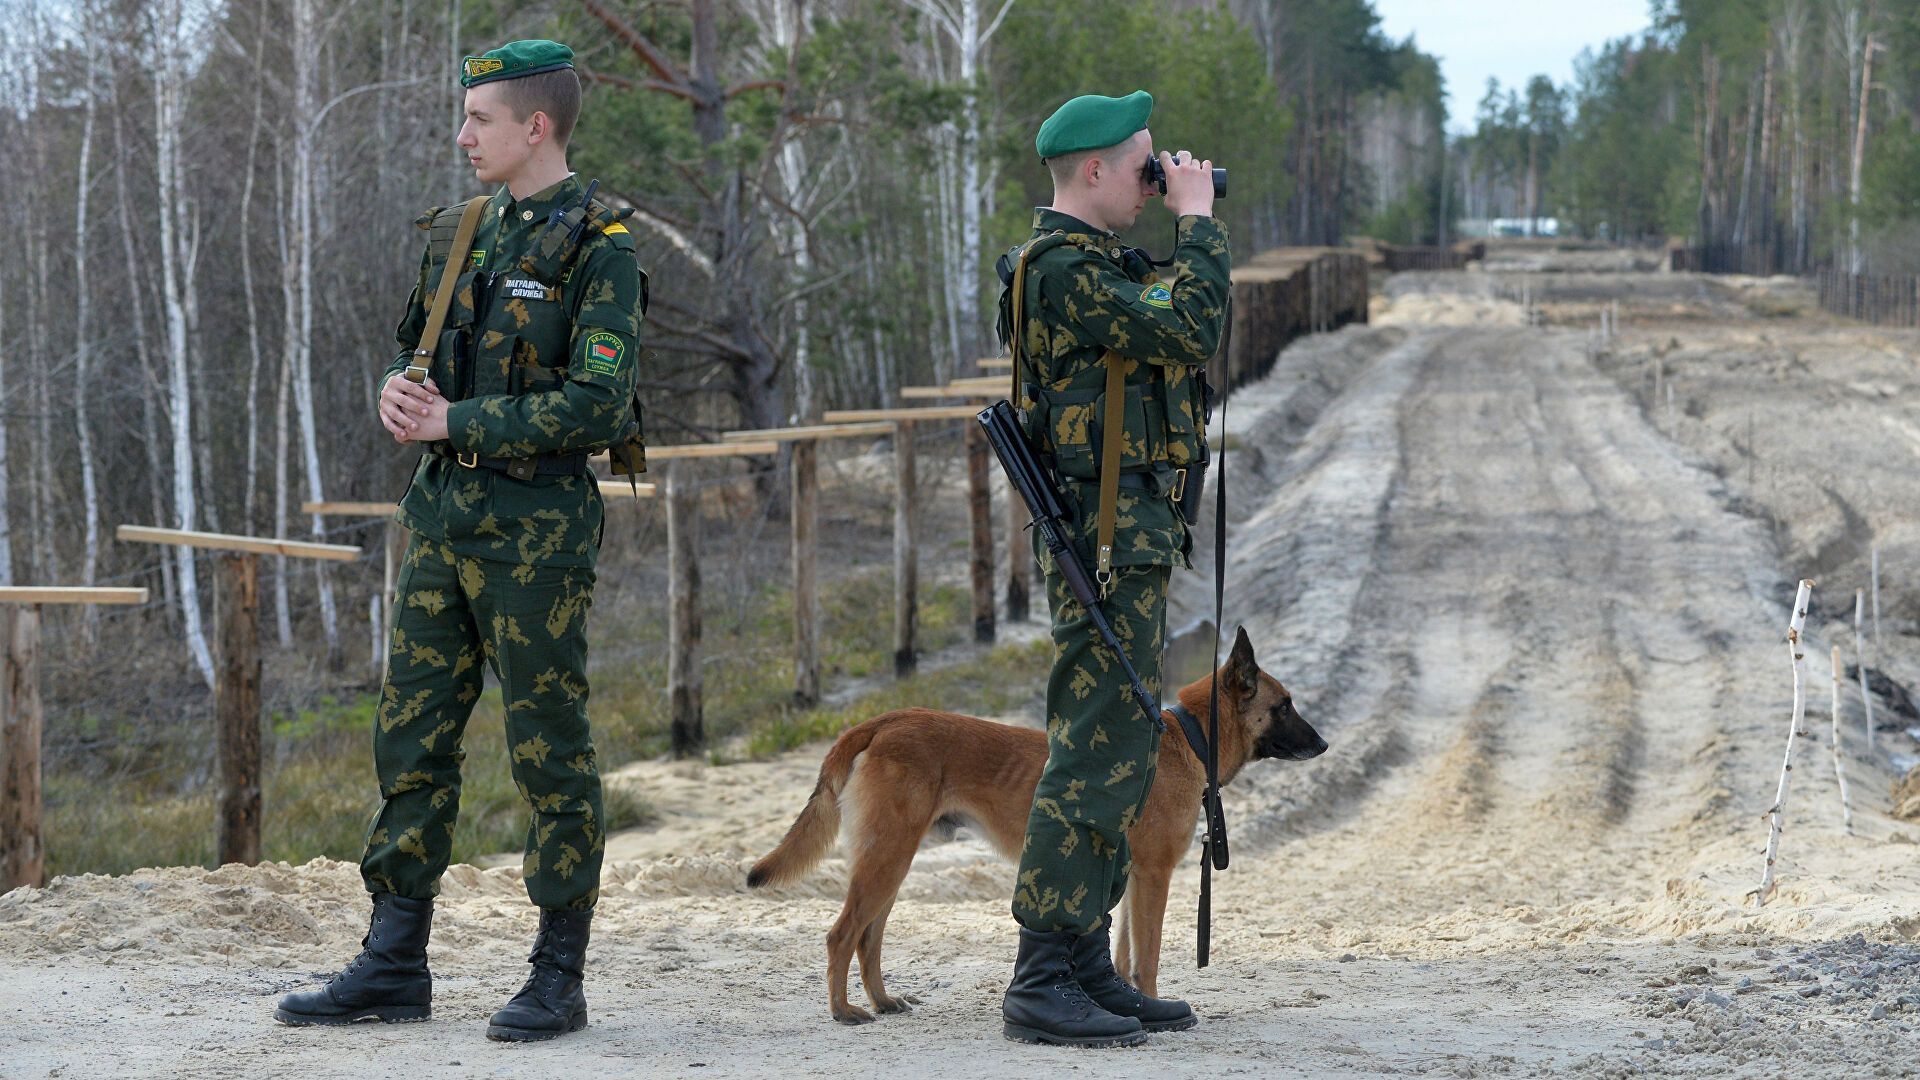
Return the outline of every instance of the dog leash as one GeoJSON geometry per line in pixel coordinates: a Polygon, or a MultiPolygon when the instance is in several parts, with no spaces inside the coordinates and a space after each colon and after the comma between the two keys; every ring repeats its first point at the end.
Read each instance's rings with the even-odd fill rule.
{"type": "MultiPolygon", "coordinates": [[[[1171,710],[1204,766],[1206,782],[1202,800],[1207,826],[1203,839],[1201,873],[1196,926],[1196,967],[1208,967],[1210,951],[1211,874],[1216,869],[1224,871],[1229,863],[1229,849],[1218,775],[1218,744],[1220,639],[1222,630],[1226,552],[1226,514],[1227,400],[1230,396],[1232,374],[1229,366],[1223,377],[1224,386],[1220,398],[1220,452],[1214,478],[1216,484],[1214,555],[1214,637],[1208,730],[1203,738],[1196,718],[1176,701],[1171,710]]],[[[1221,356],[1230,355],[1231,324],[1231,291],[1226,304],[1226,325],[1221,344],[1221,356]]]]}
{"type": "MultiPolygon", "coordinates": [[[[1226,551],[1226,506],[1225,491],[1227,447],[1227,403],[1231,385],[1222,393],[1220,431],[1221,444],[1216,476],[1216,503],[1214,561],[1215,637],[1212,664],[1215,676],[1210,685],[1210,705],[1205,763],[1207,786],[1202,796],[1208,823],[1204,841],[1196,940],[1197,968],[1208,966],[1210,947],[1210,873],[1216,869],[1224,871],[1229,865],[1229,850],[1218,773],[1220,636],[1222,629],[1226,551]]],[[[1231,383],[1230,370],[1225,381],[1231,383]]]]}

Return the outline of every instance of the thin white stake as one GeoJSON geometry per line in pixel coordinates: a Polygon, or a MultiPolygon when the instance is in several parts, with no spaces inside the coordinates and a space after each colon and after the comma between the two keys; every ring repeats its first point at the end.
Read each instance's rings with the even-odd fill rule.
{"type": "Polygon", "coordinates": [[[1871,550],[1871,608],[1873,635],[1877,657],[1882,648],[1880,613],[1880,593],[1879,584],[1880,576],[1878,545],[1872,545],[1871,550]]]}
{"type": "Polygon", "coordinates": [[[1831,648],[1831,744],[1833,763],[1840,794],[1844,831],[1852,836],[1850,797],[1842,763],[1840,718],[1842,709],[1841,692],[1844,677],[1840,645],[1834,644],[1831,648]]]}
{"type": "Polygon", "coordinates": [[[1666,396],[1666,425],[1670,433],[1673,429],[1674,419],[1674,387],[1672,382],[1668,381],[1665,388],[1666,396]]]}
{"type": "Polygon", "coordinates": [[[1864,603],[1864,590],[1857,589],[1854,622],[1856,641],[1856,660],[1860,694],[1863,702],[1866,743],[1869,754],[1874,750],[1874,732],[1873,709],[1870,695],[1866,661],[1864,651],[1863,615],[1864,603]]]}
{"type": "Polygon", "coordinates": [[[1747,895],[1755,897],[1757,905],[1763,905],[1772,897],[1775,887],[1775,867],[1783,826],[1784,810],[1791,776],[1794,745],[1805,716],[1805,658],[1801,637],[1807,613],[1813,581],[1803,578],[1799,583],[1787,637],[1793,669],[1793,704],[1790,728],[1775,802],[1766,815],[1771,821],[1762,880],[1759,887],[1747,895]]]}

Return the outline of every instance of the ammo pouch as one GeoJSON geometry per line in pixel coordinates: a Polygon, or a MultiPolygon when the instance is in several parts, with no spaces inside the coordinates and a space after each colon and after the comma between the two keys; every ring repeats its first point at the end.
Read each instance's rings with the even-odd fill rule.
{"type": "MultiPolygon", "coordinates": [[[[1042,436],[1038,443],[1053,455],[1057,471],[1062,478],[1085,480],[1097,478],[1107,433],[1104,389],[1048,391],[1030,383],[1025,390],[1033,403],[1030,422],[1042,436]]],[[[1172,432],[1158,379],[1150,383],[1125,385],[1119,465],[1122,473],[1176,469],[1169,447],[1172,432]]]]}

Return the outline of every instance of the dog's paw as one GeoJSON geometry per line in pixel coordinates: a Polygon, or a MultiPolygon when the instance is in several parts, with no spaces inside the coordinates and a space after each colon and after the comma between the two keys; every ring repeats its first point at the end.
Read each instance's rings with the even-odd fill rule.
{"type": "Polygon", "coordinates": [[[912,995],[904,995],[892,996],[884,995],[874,1000],[874,1005],[878,1012],[885,1014],[905,1013],[910,1011],[910,1006],[920,1004],[920,999],[912,995]]]}
{"type": "Polygon", "coordinates": [[[875,1017],[863,1008],[849,1004],[843,1008],[834,1008],[833,1017],[836,1021],[850,1025],[856,1025],[874,1022],[875,1017]]]}

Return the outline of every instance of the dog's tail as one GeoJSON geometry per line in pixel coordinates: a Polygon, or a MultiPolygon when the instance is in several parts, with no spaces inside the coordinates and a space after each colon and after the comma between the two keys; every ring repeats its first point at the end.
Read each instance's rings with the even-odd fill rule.
{"type": "Polygon", "coordinates": [[[887,717],[883,716],[866,721],[844,732],[829,750],[821,766],[816,785],[806,804],[779,844],[751,868],[746,884],[751,888],[788,883],[798,878],[824,858],[836,840],[840,824],[839,799],[858,755],[867,750],[887,717]]]}

